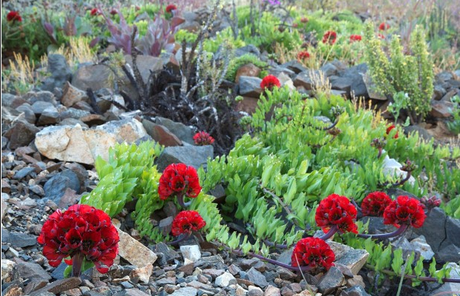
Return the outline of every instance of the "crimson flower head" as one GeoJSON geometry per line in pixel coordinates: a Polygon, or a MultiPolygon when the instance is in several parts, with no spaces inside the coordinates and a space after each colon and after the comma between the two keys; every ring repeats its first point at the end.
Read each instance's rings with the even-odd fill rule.
{"type": "Polygon", "coordinates": [[[302,51],[298,53],[297,58],[298,60],[302,60],[306,59],[310,57],[310,55],[308,51],[302,51]]]}
{"type": "Polygon", "coordinates": [[[70,207],[64,212],[58,210],[52,214],[44,224],[40,235],[37,240],[40,244],[44,245],[43,249],[43,253],[51,266],[56,267],[65,259],[66,264],[72,265],[73,261],[72,257],[76,255],[82,256],[86,261],[93,262],[99,272],[106,273],[113,262],[118,252],[118,246],[119,238],[117,229],[114,227],[109,216],[103,211],[88,205],[78,204],[70,207]]]}
{"type": "Polygon", "coordinates": [[[90,15],[95,16],[102,15],[102,13],[98,8],[94,8],[90,11],[90,15]]]}
{"type": "Polygon", "coordinates": [[[197,211],[189,210],[187,211],[181,211],[174,219],[172,223],[172,235],[177,236],[184,234],[190,233],[193,231],[197,231],[204,227],[207,224],[197,211]]]}
{"type": "Polygon", "coordinates": [[[302,17],[300,20],[301,23],[307,23],[309,21],[307,17],[302,17]]]}
{"type": "Polygon", "coordinates": [[[378,35],[377,33],[377,36],[378,38],[383,40],[384,38],[385,40],[385,36],[379,33],[378,35]]]}
{"type": "Polygon", "coordinates": [[[409,196],[399,196],[396,200],[392,201],[386,208],[383,215],[384,219],[384,224],[391,224],[398,228],[403,224],[412,226],[415,228],[420,228],[423,224],[425,220],[426,216],[424,211],[424,207],[418,199],[407,197],[409,196]]]}
{"type": "Polygon", "coordinates": [[[339,232],[343,233],[350,232],[357,233],[357,227],[353,220],[357,217],[357,209],[350,201],[347,197],[335,194],[331,194],[326,198],[321,201],[316,211],[315,220],[318,226],[322,228],[323,232],[326,233],[334,226],[337,226],[339,232]]]}
{"type": "Polygon", "coordinates": [[[214,138],[210,136],[207,132],[202,131],[197,133],[193,136],[193,139],[196,145],[201,146],[208,145],[212,145],[214,142],[214,138]]]}
{"type": "Polygon", "coordinates": [[[22,18],[19,13],[18,11],[10,11],[7,15],[6,17],[8,22],[22,22],[22,18]]]}
{"type": "Polygon", "coordinates": [[[279,80],[276,76],[272,75],[268,75],[264,77],[260,85],[260,86],[264,92],[265,89],[272,90],[276,85],[276,87],[280,87],[281,85],[279,80]]]}
{"type": "Polygon", "coordinates": [[[308,237],[300,240],[296,245],[293,251],[291,259],[291,264],[293,267],[304,266],[308,266],[314,269],[321,270],[323,269],[328,270],[334,265],[335,255],[328,244],[323,240],[319,238],[312,237],[308,237]]]}
{"type": "Polygon", "coordinates": [[[390,25],[384,22],[383,22],[378,26],[380,27],[378,27],[380,31],[384,31],[389,29],[390,27],[390,25]]]}
{"type": "Polygon", "coordinates": [[[181,162],[177,164],[170,164],[164,171],[159,181],[159,187],[158,189],[159,195],[162,200],[166,200],[170,196],[185,195],[190,198],[196,198],[201,191],[201,187],[199,183],[199,180],[196,169],[191,166],[187,166],[181,162]]]}
{"type": "Polygon", "coordinates": [[[362,36],[360,35],[353,34],[355,35],[350,35],[350,42],[355,42],[360,41],[362,40],[362,36]]]}
{"type": "Polygon", "coordinates": [[[336,42],[337,37],[337,33],[334,31],[327,31],[323,36],[322,42],[324,43],[328,43],[332,45],[336,42]]]}
{"type": "Polygon", "coordinates": [[[177,9],[177,6],[173,4],[170,4],[166,6],[165,11],[167,13],[172,13],[172,11],[177,9]]]}
{"type": "Polygon", "coordinates": [[[382,192],[372,192],[365,197],[361,205],[362,212],[364,216],[375,216],[379,217],[383,216],[384,211],[386,207],[390,204],[392,200],[391,199],[386,193],[382,192]]]}
{"type": "MultiPolygon", "coordinates": [[[[392,124],[392,125],[389,126],[386,130],[386,134],[389,135],[392,129],[393,130],[395,127],[396,129],[396,126],[392,124]]],[[[397,131],[396,133],[393,137],[394,139],[398,139],[399,135],[399,134],[397,131]]]]}

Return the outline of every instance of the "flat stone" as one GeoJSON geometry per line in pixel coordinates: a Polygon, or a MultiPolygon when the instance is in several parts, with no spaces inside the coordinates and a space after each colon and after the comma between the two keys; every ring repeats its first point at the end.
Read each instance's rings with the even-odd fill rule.
{"type": "Polygon", "coordinates": [[[39,264],[30,262],[25,262],[19,259],[15,258],[15,260],[17,263],[17,268],[19,273],[22,278],[27,279],[37,279],[49,281],[51,277],[39,264]]]}
{"type": "Polygon", "coordinates": [[[182,142],[177,136],[170,132],[167,128],[163,126],[144,119],[142,123],[147,132],[152,138],[154,140],[160,144],[166,147],[175,146],[181,146],[182,142]]]}
{"type": "Polygon", "coordinates": [[[215,283],[217,286],[224,287],[228,287],[232,281],[236,282],[236,280],[234,276],[228,272],[226,272],[216,278],[215,283]]]}
{"type": "Polygon", "coordinates": [[[433,251],[431,247],[426,241],[425,237],[424,236],[420,236],[417,238],[413,239],[410,243],[415,251],[419,252],[422,257],[426,260],[431,261],[435,253],[433,251]]]}
{"type": "Polygon", "coordinates": [[[37,243],[37,238],[36,236],[24,233],[14,232],[10,232],[9,241],[10,244],[14,247],[24,248],[25,247],[35,246],[37,243]]]}
{"type": "Polygon", "coordinates": [[[4,134],[9,140],[9,148],[13,150],[20,147],[24,146],[28,146],[34,139],[36,135],[40,130],[33,125],[25,121],[18,121],[4,134]]]}
{"type": "Polygon", "coordinates": [[[35,279],[31,281],[24,287],[24,292],[27,296],[28,295],[32,292],[44,287],[48,284],[48,281],[36,279],[35,279]]]}
{"type": "MultiPolygon", "coordinates": [[[[455,294],[452,292],[460,291],[460,283],[445,283],[440,287],[433,291],[431,291],[432,295],[448,295],[455,294]],[[446,292],[451,292],[449,293],[446,292]]],[[[449,262],[447,266],[447,267],[452,269],[451,270],[449,276],[446,277],[450,278],[460,278],[460,267],[457,263],[449,262]]],[[[434,287],[439,286],[437,283],[431,283],[430,286],[434,287]]]]}
{"type": "Polygon", "coordinates": [[[325,77],[323,72],[318,70],[307,70],[300,73],[295,77],[294,82],[294,86],[298,87],[302,87],[307,90],[312,90],[316,83],[317,82],[318,82],[320,77],[323,76],[325,77]]]}
{"type": "Polygon", "coordinates": [[[70,277],[72,278],[61,279],[63,280],[58,280],[30,294],[32,296],[39,296],[41,293],[46,292],[50,292],[55,294],[56,295],[60,293],[71,289],[76,288],[82,283],[82,280],[78,277],[70,277]]]}
{"type": "Polygon", "coordinates": [[[180,246],[180,249],[185,261],[189,260],[189,262],[194,262],[198,261],[201,257],[201,252],[198,245],[182,245],[184,246],[180,246]]]}
{"type": "Polygon", "coordinates": [[[13,261],[7,259],[3,259],[2,257],[1,264],[1,274],[2,282],[10,282],[12,277],[13,270],[16,265],[17,264],[13,261]]]}
{"type": "Polygon", "coordinates": [[[25,167],[16,172],[13,178],[13,179],[17,180],[21,180],[26,177],[30,174],[35,171],[35,168],[33,167],[25,167]]]}
{"type": "Polygon", "coordinates": [[[432,108],[430,112],[430,115],[437,118],[448,118],[452,116],[453,104],[452,102],[446,101],[441,101],[435,102],[434,100],[431,105],[432,108]]]}
{"type": "Polygon", "coordinates": [[[68,82],[66,82],[63,88],[63,95],[61,99],[61,102],[64,106],[69,107],[81,101],[89,101],[89,99],[86,93],[82,90],[75,87],[71,84],[68,82]]]}
{"type": "MultiPolygon", "coordinates": [[[[345,292],[347,296],[371,296],[371,295],[367,293],[363,287],[359,286],[353,286],[343,291],[345,292]]],[[[342,296],[342,294],[340,295],[342,296]]]]}
{"type": "Polygon", "coordinates": [[[196,288],[190,287],[183,287],[185,288],[181,288],[173,292],[170,296],[193,296],[197,295],[198,291],[196,288]]]}
{"type": "Polygon", "coordinates": [[[128,234],[124,232],[117,228],[119,235],[120,239],[119,246],[119,255],[133,265],[140,268],[156,262],[157,256],[155,253],[132,237],[128,234]]]}
{"type": "Polygon", "coordinates": [[[60,119],[60,115],[56,107],[52,106],[43,110],[37,122],[38,127],[39,126],[52,125],[57,123],[60,119]]]}
{"type": "Polygon", "coordinates": [[[55,107],[53,103],[42,101],[37,101],[31,105],[32,110],[33,110],[36,115],[41,115],[45,109],[52,107],[55,107]]]}
{"type": "Polygon", "coordinates": [[[166,147],[162,153],[158,158],[157,165],[160,171],[164,170],[169,164],[176,163],[183,163],[189,166],[192,166],[197,169],[202,166],[206,164],[208,159],[213,157],[214,150],[212,145],[196,146],[188,145],[184,146],[166,147]]]}
{"type": "Polygon", "coordinates": [[[327,242],[335,254],[336,258],[335,262],[343,265],[350,269],[354,275],[358,274],[358,273],[367,261],[369,254],[366,250],[352,248],[346,245],[331,241],[327,241],[327,242]]]}
{"type": "Polygon", "coordinates": [[[167,118],[159,117],[155,117],[155,123],[159,124],[165,127],[172,133],[177,136],[180,140],[186,142],[190,144],[194,144],[193,135],[192,130],[190,126],[187,126],[180,122],[176,122],[171,120],[167,118]]]}
{"type": "Polygon", "coordinates": [[[256,285],[262,288],[264,288],[269,285],[268,284],[268,283],[265,276],[263,274],[253,267],[251,267],[251,269],[247,272],[248,280],[252,282],[256,285]]]}
{"type": "Polygon", "coordinates": [[[18,110],[16,111],[23,112],[25,117],[26,121],[32,124],[35,124],[37,118],[30,104],[26,103],[25,103],[15,109],[18,110]]]}
{"type": "Polygon", "coordinates": [[[456,246],[460,247],[460,219],[456,219],[451,217],[448,217],[446,221],[446,232],[447,236],[451,241],[456,246]]]}
{"type": "MultiPolygon", "coordinates": [[[[445,241],[446,237],[444,229],[446,229],[447,218],[445,213],[442,209],[438,208],[434,208],[426,218],[423,226],[419,228],[413,228],[414,233],[418,235],[423,235],[426,239],[427,243],[432,247],[433,252],[438,253],[441,243],[445,241]]],[[[437,260],[440,258],[436,258],[437,260]]]]}
{"type": "Polygon", "coordinates": [[[179,259],[180,257],[179,253],[174,250],[168,245],[162,242],[161,242],[156,245],[155,251],[163,254],[164,255],[167,262],[173,261],[175,259],[179,259]]]}
{"type": "Polygon", "coordinates": [[[248,64],[243,65],[239,68],[238,69],[236,73],[235,80],[236,83],[239,83],[239,80],[240,76],[247,76],[254,77],[258,77],[261,71],[261,69],[253,64],[252,63],[248,63],[248,64]]]}
{"type": "Polygon", "coordinates": [[[343,285],[345,280],[343,275],[338,268],[332,266],[324,276],[318,286],[320,292],[324,294],[328,294],[332,292],[334,290],[343,285]]]}
{"type": "Polygon", "coordinates": [[[281,296],[281,290],[278,288],[271,285],[270,285],[265,289],[264,296],[281,296]]]}
{"type": "Polygon", "coordinates": [[[263,80],[257,77],[245,76],[241,76],[240,75],[238,84],[239,88],[239,94],[243,96],[253,97],[258,98],[262,92],[260,85],[262,81],[263,80]]]}

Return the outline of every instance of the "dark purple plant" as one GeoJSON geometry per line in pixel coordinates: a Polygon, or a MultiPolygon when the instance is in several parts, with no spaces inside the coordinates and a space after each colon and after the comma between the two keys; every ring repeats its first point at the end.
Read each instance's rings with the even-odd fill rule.
{"type": "MultiPolygon", "coordinates": [[[[123,15],[119,10],[115,9],[118,14],[120,18],[120,24],[114,23],[104,12],[103,15],[107,24],[107,26],[112,36],[106,40],[118,48],[122,48],[125,54],[131,54],[132,48],[133,46],[131,41],[131,37],[134,31],[135,25],[131,26],[128,25],[123,15]]],[[[137,29],[135,38],[136,40],[138,36],[137,29]]]]}
{"type": "Polygon", "coordinates": [[[56,37],[55,30],[54,32],[54,27],[51,23],[44,21],[43,22],[43,26],[45,30],[45,31],[49,36],[54,43],[56,43],[57,42],[56,37]]]}
{"type": "Polygon", "coordinates": [[[71,16],[66,16],[66,17],[63,29],[65,35],[68,36],[76,36],[77,34],[77,29],[75,23],[76,15],[69,15],[71,16]]]}

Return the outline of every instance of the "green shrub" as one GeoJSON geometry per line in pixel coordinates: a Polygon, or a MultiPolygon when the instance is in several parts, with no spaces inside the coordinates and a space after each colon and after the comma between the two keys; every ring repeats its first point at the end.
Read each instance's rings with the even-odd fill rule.
{"type": "Polygon", "coordinates": [[[235,80],[236,74],[239,68],[244,65],[251,63],[258,67],[263,69],[263,68],[267,67],[267,63],[262,61],[256,56],[253,54],[248,53],[236,58],[231,60],[228,69],[226,76],[226,79],[233,81],[235,80]]]}

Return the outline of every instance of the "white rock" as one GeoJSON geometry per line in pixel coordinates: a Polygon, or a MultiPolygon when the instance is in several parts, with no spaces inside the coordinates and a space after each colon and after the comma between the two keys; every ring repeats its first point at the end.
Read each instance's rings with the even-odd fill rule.
{"type": "Polygon", "coordinates": [[[10,277],[14,267],[16,264],[15,262],[7,259],[2,259],[1,262],[1,274],[2,282],[6,279],[10,277]]]}
{"type": "Polygon", "coordinates": [[[434,257],[434,253],[431,247],[426,241],[425,237],[422,235],[417,238],[413,239],[410,243],[412,246],[414,250],[419,251],[421,256],[426,260],[430,260],[434,257]]]}
{"type": "Polygon", "coordinates": [[[281,86],[283,86],[287,85],[289,90],[294,91],[292,90],[296,90],[296,88],[293,83],[292,79],[286,74],[283,72],[282,72],[276,77],[279,79],[281,86]]]}
{"type": "Polygon", "coordinates": [[[158,256],[152,251],[141,243],[136,240],[128,234],[117,228],[119,235],[120,239],[119,244],[119,255],[133,265],[140,268],[144,267],[155,262],[158,256]]]}
{"type": "Polygon", "coordinates": [[[331,248],[335,255],[335,262],[343,265],[349,268],[355,276],[359,272],[366,262],[369,254],[366,250],[360,249],[355,249],[346,245],[342,244],[332,241],[328,240],[327,242],[331,248]]]}
{"type": "MultiPolygon", "coordinates": [[[[436,295],[434,294],[443,295],[454,295],[453,291],[454,292],[458,293],[459,290],[460,292],[460,283],[444,283],[441,287],[433,291],[431,295],[436,295]],[[441,292],[453,292],[446,294],[441,292]]],[[[455,263],[451,262],[446,266],[451,269],[450,274],[447,278],[453,278],[460,279],[460,266],[455,263]]]]}
{"type": "Polygon", "coordinates": [[[217,285],[221,287],[227,287],[230,285],[230,281],[235,280],[236,280],[234,276],[230,273],[228,272],[226,272],[216,278],[215,283],[217,285]]]}
{"type": "Polygon", "coordinates": [[[149,282],[149,279],[152,274],[153,270],[153,265],[151,264],[149,264],[144,267],[135,269],[131,272],[130,278],[136,278],[140,281],[146,284],[150,283],[149,282]]]}
{"type": "Polygon", "coordinates": [[[263,294],[263,290],[260,288],[256,286],[252,285],[251,284],[248,288],[248,290],[249,292],[253,290],[256,290],[260,292],[256,294],[263,294]]]}
{"type": "Polygon", "coordinates": [[[8,208],[8,204],[7,201],[8,200],[10,196],[6,193],[3,193],[2,191],[1,198],[1,221],[3,221],[3,218],[8,208]]]}
{"type": "Polygon", "coordinates": [[[244,288],[239,285],[237,285],[235,293],[236,296],[243,296],[247,295],[248,291],[244,289],[244,288]]]}
{"type": "Polygon", "coordinates": [[[281,296],[281,294],[280,289],[271,285],[270,285],[265,289],[264,296],[281,296]]]}
{"type": "MultiPolygon", "coordinates": [[[[382,171],[385,176],[404,178],[407,176],[407,172],[401,170],[402,164],[395,160],[396,159],[389,158],[387,154],[383,162],[383,167],[382,171]]],[[[415,183],[415,178],[411,176],[407,182],[412,185],[416,184],[415,183]]]]}
{"type": "Polygon", "coordinates": [[[185,246],[180,246],[180,249],[183,256],[186,261],[189,260],[189,262],[187,263],[191,263],[195,262],[201,258],[201,253],[198,245],[183,245],[185,246]]]}

